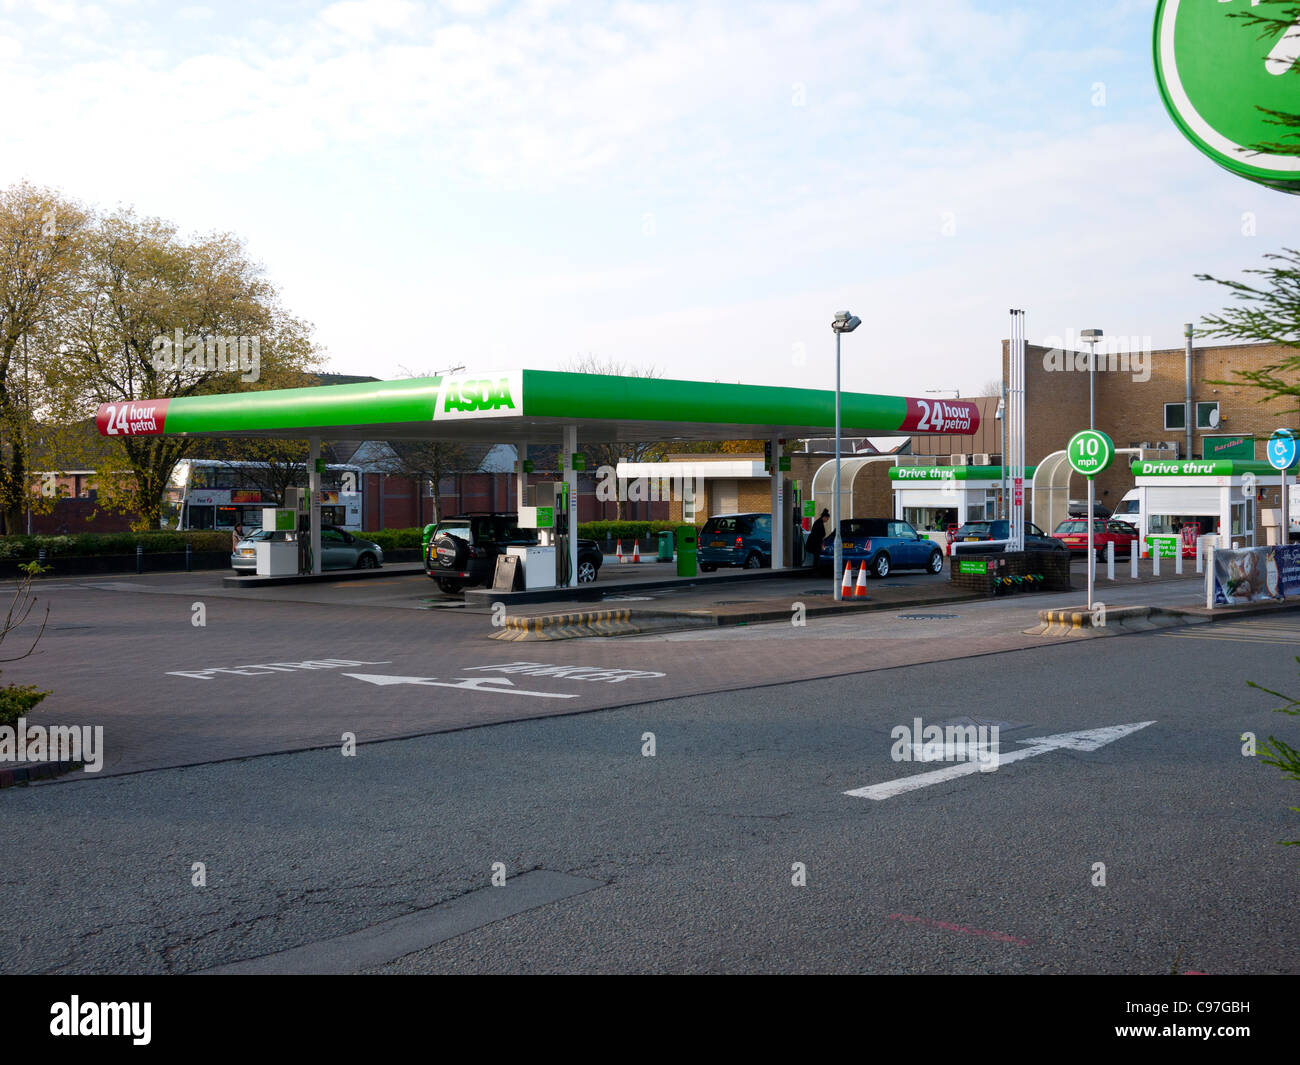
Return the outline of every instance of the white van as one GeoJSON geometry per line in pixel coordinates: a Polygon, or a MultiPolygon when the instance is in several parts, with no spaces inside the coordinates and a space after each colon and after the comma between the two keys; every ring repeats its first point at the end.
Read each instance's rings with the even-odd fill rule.
{"type": "Polygon", "coordinates": [[[1145,531],[1142,521],[1140,491],[1136,488],[1127,492],[1111,515],[1111,519],[1122,521],[1134,526],[1141,532],[1145,531]]]}

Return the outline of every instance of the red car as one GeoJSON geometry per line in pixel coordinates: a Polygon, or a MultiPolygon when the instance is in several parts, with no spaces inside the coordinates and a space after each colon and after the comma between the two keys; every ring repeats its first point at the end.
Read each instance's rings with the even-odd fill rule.
{"type": "MultiPolygon", "coordinates": [[[[1116,556],[1128,557],[1138,539],[1138,533],[1135,527],[1124,522],[1113,520],[1094,519],[1093,526],[1094,547],[1099,560],[1105,560],[1107,543],[1114,543],[1116,556]]],[[[1060,523],[1052,534],[1053,538],[1061,540],[1072,554],[1086,554],[1088,533],[1087,518],[1071,518],[1060,523]]]]}

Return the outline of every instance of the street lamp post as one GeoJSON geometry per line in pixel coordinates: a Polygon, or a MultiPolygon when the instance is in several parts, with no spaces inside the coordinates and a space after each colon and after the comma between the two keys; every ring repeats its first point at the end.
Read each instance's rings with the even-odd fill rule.
{"type": "Polygon", "coordinates": [[[832,580],[834,601],[842,600],[842,586],[840,582],[840,570],[842,558],[840,503],[841,492],[841,352],[840,340],[842,334],[852,332],[861,324],[861,320],[846,310],[835,315],[832,325],[836,338],[835,430],[835,463],[834,496],[832,511],[832,530],[834,537],[832,580]]]}
{"type": "Polygon", "coordinates": [[[1103,331],[1099,329],[1086,329],[1081,331],[1081,337],[1090,347],[1089,373],[1090,419],[1089,428],[1095,430],[1095,345],[1103,336],[1103,331]]]}

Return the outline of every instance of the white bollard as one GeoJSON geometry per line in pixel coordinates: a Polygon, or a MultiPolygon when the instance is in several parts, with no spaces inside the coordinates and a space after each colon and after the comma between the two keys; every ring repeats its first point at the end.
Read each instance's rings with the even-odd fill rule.
{"type": "Polygon", "coordinates": [[[1139,576],[1139,563],[1140,553],[1137,544],[1133,544],[1130,548],[1130,573],[1131,579],[1137,580],[1139,576]]]}
{"type": "Polygon", "coordinates": [[[1199,574],[1203,572],[1203,567],[1204,547],[1203,538],[1198,537],[1196,543],[1196,572],[1199,574]]]}
{"type": "Polygon", "coordinates": [[[1153,573],[1154,577],[1160,577],[1160,557],[1161,551],[1160,544],[1156,543],[1153,547],[1152,553],[1153,573]]]}
{"type": "Polygon", "coordinates": [[[1183,571],[1183,554],[1181,542],[1177,542],[1175,550],[1175,571],[1176,575],[1182,575],[1183,571]]]}
{"type": "Polygon", "coordinates": [[[1115,581],[1115,545],[1113,540],[1107,543],[1107,579],[1111,581],[1115,581]]]}

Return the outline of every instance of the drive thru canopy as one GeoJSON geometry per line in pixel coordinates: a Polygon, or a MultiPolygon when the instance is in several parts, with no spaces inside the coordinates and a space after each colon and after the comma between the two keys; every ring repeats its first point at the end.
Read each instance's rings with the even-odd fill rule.
{"type": "MultiPolygon", "coordinates": [[[[568,456],[577,451],[580,438],[592,441],[767,439],[773,443],[772,510],[777,515],[785,509],[777,460],[782,439],[824,434],[835,425],[835,392],[825,390],[516,369],[399,380],[107,403],[97,408],[96,427],[105,437],[147,435],[308,438],[316,459],[321,438],[473,440],[507,443],[560,443],[573,521],[576,517],[576,476],[568,456]]],[[[840,421],[845,435],[974,434],[981,420],[975,403],[842,392],[840,421]]],[[[309,465],[314,540],[318,535],[318,485],[313,463],[309,465]]],[[[773,521],[773,557],[779,560],[784,522],[773,521]]],[[[576,538],[570,538],[570,547],[576,571],[576,538]]],[[[319,544],[313,544],[312,558],[319,567],[319,544]]],[[[524,477],[519,481],[522,506],[524,477]]]]}

